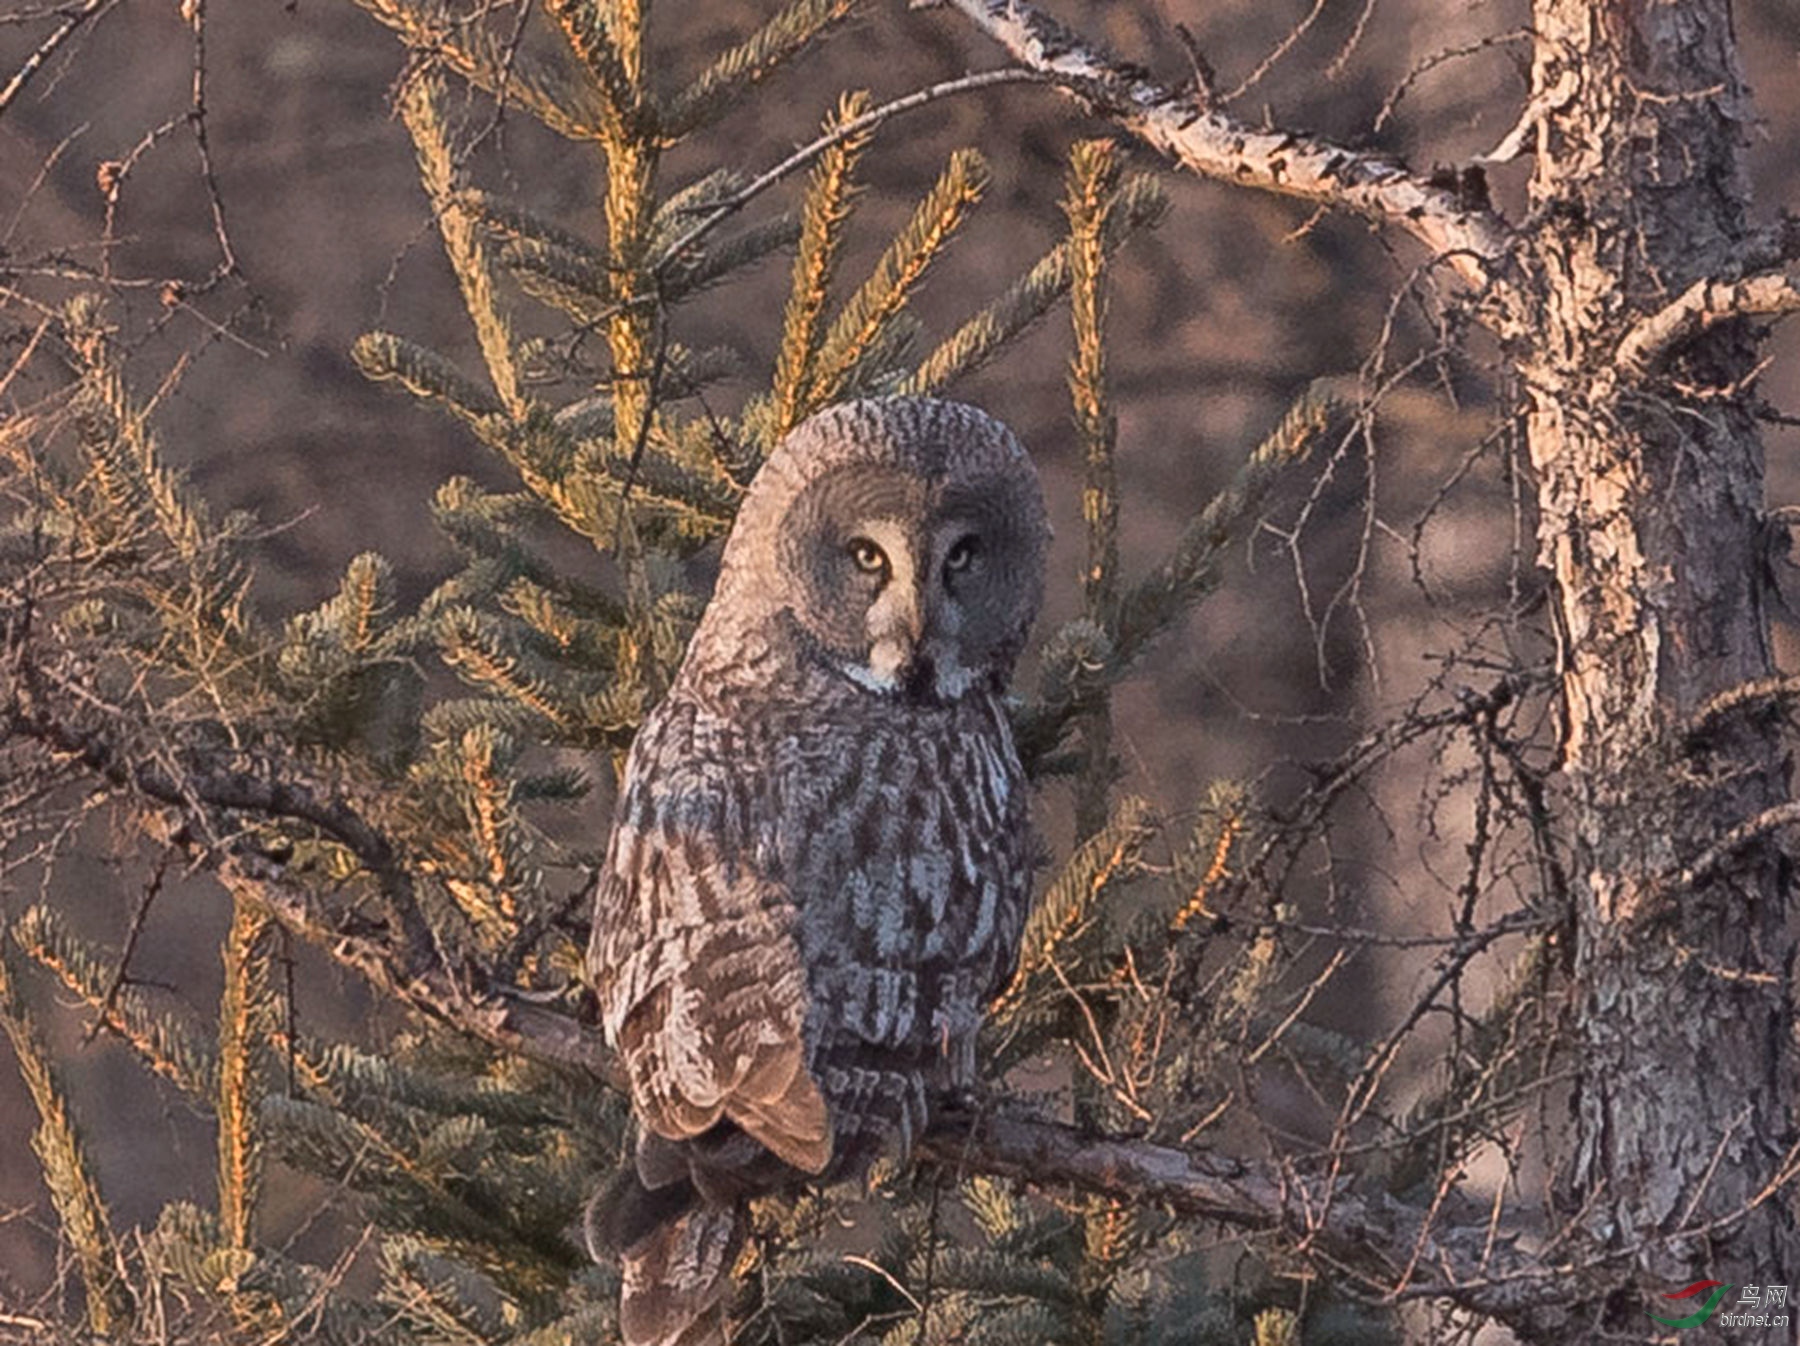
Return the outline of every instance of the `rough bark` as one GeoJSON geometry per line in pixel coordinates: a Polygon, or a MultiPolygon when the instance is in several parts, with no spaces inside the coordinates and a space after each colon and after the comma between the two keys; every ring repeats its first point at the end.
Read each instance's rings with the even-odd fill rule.
{"type": "MultiPolygon", "coordinates": [[[[1714,698],[1773,671],[1763,604],[1764,460],[1745,386],[1754,368],[1756,336],[1742,320],[1717,323],[1677,350],[1659,376],[1616,360],[1623,338],[1702,282],[1737,280],[1752,242],[1741,153],[1750,118],[1727,0],[1537,0],[1533,86],[1543,111],[1530,201],[1536,220],[1514,302],[1529,448],[1538,486],[1540,559],[1553,581],[1563,683],[1565,808],[1575,860],[1573,972],[1578,999],[1579,1075],[1561,1189],[1565,1215],[1592,1245],[1622,1252],[1646,1292],[1704,1279],[1787,1285],[1800,1267],[1789,1193],[1770,1193],[1789,1160],[1792,1098],[1790,877],[1775,828],[1751,829],[1728,863],[1694,875],[1692,860],[1749,819],[1779,818],[1788,780],[1778,717],[1753,704],[1699,737],[1680,732],[1714,698]]],[[[1643,1297],[1621,1292],[1593,1308],[1596,1327],[1648,1335],[1643,1297]]]]}

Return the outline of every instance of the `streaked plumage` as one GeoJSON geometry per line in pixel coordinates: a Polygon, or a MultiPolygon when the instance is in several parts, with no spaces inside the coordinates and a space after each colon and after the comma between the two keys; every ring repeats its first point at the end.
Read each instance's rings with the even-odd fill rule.
{"type": "Polygon", "coordinates": [[[589,962],[607,1033],[624,1060],[641,1134],[635,1168],[595,1201],[597,1240],[621,1251],[626,1276],[622,1317],[628,1343],[691,1346],[719,1340],[730,1265],[742,1240],[741,1201],[798,1182],[857,1176],[885,1146],[910,1147],[936,1092],[973,1082],[975,1036],[983,1007],[1011,973],[1029,895],[1026,796],[1000,697],[1039,606],[1047,529],[1037,475],[1007,429],[970,406],[896,397],[836,406],[797,428],[758,473],[726,547],[719,584],[668,697],[644,722],[629,759],[597,901],[589,962]]]}

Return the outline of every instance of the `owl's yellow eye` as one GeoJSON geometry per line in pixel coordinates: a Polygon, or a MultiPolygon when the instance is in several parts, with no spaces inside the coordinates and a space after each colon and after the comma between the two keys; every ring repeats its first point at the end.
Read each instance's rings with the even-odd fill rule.
{"type": "Polygon", "coordinates": [[[858,569],[871,574],[886,574],[889,568],[889,561],[885,553],[878,545],[868,538],[858,537],[850,540],[848,550],[858,569]]]}
{"type": "Polygon", "coordinates": [[[978,539],[972,534],[963,537],[956,542],[947,553],[944,560],[944,569],[947,574],[959,573],[969,568],[978,551],[978,539]]]}

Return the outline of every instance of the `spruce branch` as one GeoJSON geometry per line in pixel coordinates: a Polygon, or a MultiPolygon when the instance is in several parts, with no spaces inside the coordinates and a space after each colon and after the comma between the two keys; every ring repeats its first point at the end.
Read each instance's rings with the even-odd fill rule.
{"type": "Polygon", "coordinates": [[[615,501],[629,489],[633,501],[648,504],[666,512],[686,534],[702,540],[723,534],[734,517],[741,489],[721,474],[699,472],[660,452],[644,448],[619,452],[616,443],[598,439],[579,446],[583,453],[582,462],[592,483],[615,501]]]}
{"type": "Polygon", "coordinates": [[[664,117],[663,133],[673,141],[709,125],[749,94],[760,83],[779,70],[851,15],[860,0],[793,0],[753,34],[718,58],[672,101],[664,117]]]}
{"type": "MultiPolygon", "coordinates": [[[[1353,1195],[1276,1163],[1248,1163],[1048,1122],[985,1114],[976,1120],[946,1109],[919,1144],[920,1152],[960,1174],[1002,1177],[1144,1205],[1165,1205],[1182,1214],[1261,1233],[1280,1233],[1285,1243],[1359,1277],[1374,1293],[1393,1294],[1392,1269],[1410,1264],[1415,1246],[1428,1248],[1433,1277],[1400,1288],[1406,1296],[1437,1296],[1502,1318],[1528,1316],[1567,1293],[1569,1282],[1595,1269],[1534,1260],[1503,1240],[1494,1244],[1486,1213],[1443,1206],[1428,1214],[1398,1201],[1353,1195]]],[[[288,928],[363,975],[379,994],[507,1053],[619,1084],[618,1072],[596,1029],[565,1009],[524,998],[473,963],[454,979],[440,965],[415,965],[395,930],[329,910],[321,896],[260,854],[231,851],[218,860],[218,873],[235,897],[266,910],[288,928]]],[[[277,817],[320,812],[320,805],[296,809],[293,795],[272,791],[265,783],[230,793],[224,773],[201,771],[181,786],[151,780],[173,801],[205,797],[247,811],[285,802],[277,817]]],[[[1053,951],[1069,920],[1066,909],[1046,916],[1033,949],[1053,951]]],[[[89,745],[84,756],[97,764],[115,760],[89,745]]],[[[331,818],[337,829],[352,831],[341,816],[331,818]]]]}
{"type": "Polygon", "coordinates": [[[108,1210],[98,1188],[84,1144],[74,1122],[47,1044],[18,991],[8,941],[0,941],[0,1027],[11,1045],[18,1069],[40,1120],[31,1143],[63,1233],[75,1255],[86,1298],[89,1330],[107,1337],[128,1323],[131,1309],[128,1289],[117,1262],[117,1247],[108,1210]]]}
{"type": "Polygon", "coordinates": [[[169,1080],[193,1098],[208,1100],[213,1096],[216,1065],[212,1047],[194,1023],[177,1013],[153,1009],[139,985],[117,979],[107,960],[73,935],[55,909],[34,903],[13,922],[8,933],[21,951],[51,974],[101,1024],[137,1053],[151,1071],[169,1080]]]}
{"type": "MultiPolygon", "coordinates": [[[[1115,145],[1102,139],[1079,142],[1071,152],[1064,207],[1069,223],[1070,292],[1074,347],[1067,381],[1085,464],[1082,506],[1087,538],[1087,562],[1082,576],[1086,618],[1100,630],[1115,627],[1118,578],[1118,518],[1115,420],[1108,396],[1105,341],[1105,240],[1116,197],[1119,171],[1115,145]]],[[[1077,784],[1076,827],[1078,836],[1089,837],[1104,827],[1114,772],[1110,697],[1101,694],[1082,719],[1084,765],[1077,784]]]]}
{"type": "Polygon", "coordinates": [[[536,238],[509,241],[501,247],[497,258],[530,297],[567,315],[572,321],[585,329],[599,324],[612,310],[610,281],[604,269],[595,267],[588,256],[536,238]]]}
{"type": "Polygon", "coordinates": [[[579,235],[541,217],[526,207],[484,189],[465,187],[456,194],[455,201],[460,207],[475,214],[486,231],[498,241],[536,243],[580,258],[583,265],[598,273],[606,271],[606,257],[603,251],[579,235]]]}
{"type": "Polygon", "coordinates": [[[1184,611],[1215,588],[1221,579],[1219,568],[1225,548],[1241,536],[1245,525],[1287,471],[1310,455],[1341,417],[1345,402],[1331,382],[1321,380],[1301,392],[1273,431],[1261,441],[1235,477],[1184,529],[1171,554],[1159,568],[1132,587],[1120,598],[1115,637],[1119,659],[1133,660],[1184,611]]]}
{"type": "Polygon", "coordinates": [[[956,151],[927,196],[920,202],[907,226],[897,235],[868,278],[831,325],[820,348],[802,402],[809,409],[827,405],[856,380],[865,361],[879,351],[882,339],[924,275],[964,222],[970,209],[980,200],[989,179],[985,161],[973,149],[956,151]]]}
{"type": "Polygon", "coordinates": [[[1027,762],[1041,759],[1056,749],[1067,729],[1115,682],[1126,675],[1142,655],[1185,612],[1217,587],[1224,550],[1264,505],[1287,470],[1304,459],[1320,444],[1338,415],[1343,403],[1326,380],[1305,390],[1273,432],[1259,444],[1228,485],[1189,524],[1164,564],[1122,594],[1112,621],[1104,626],[1085,617],[1069,622],[1045,642],[1042,661],[1042,691],[1039,699],[1024,710],[1018,722],[1020,749],[1027,762]]]}
{"type": "MultiPolygon", "coordinates": [[[[652,133],[656,119],[651,103],[644,95],[630,67],[629,54],[616,39],[597,0],[548,0],[546,10],[558,23],[570,47],[588,73],[603,112],[601,122],[602,137],[610,142],[641,138],[652,133]]],[[[628,42],[633,34],[623,33],[628,42]]]]}
{"type": "Polygon", "coordinates": [[[664,302],[673,304],[697,295],[782,251],[795,247],[801,238],[801,222],[792,215],[783,214],[747,227],[740,233],[717,242],[695,258],[689,253],[686,260],[663,272],[660,292],[664,302]]]}
{"type": "Polygon", "coordinates": [[[437,966],[418,970],[389,937],[366,923],[331,911],[312,887],[285,876],[278,866],[254,856],[232,856],[219,864],[220,879],[233,894],[259,903],[294,934],[324,949],[335,961],[356,972],[381,995],[500,1050],[623,1086],[623,1080],[596,1030],[496,979],[460,982],[437,966]]]}
{"type": "MultiPolygon", "coordinates": [[[[799,423],[811,406],[806,397],[819,347],[820,329],[853,192],[852,174],[872,134],[872,128],[857,135],[845,135],[833,141],[823,152],[812,173],[802,212],[799,238],[773,381],[771,410],[764,439],[773,444],[799,423]]],[[[828,135],[858,120],[868,107],[867,93],[845,94],[827,128],[828,135]]]]}
{"type": "Polygon", "coordinates": [[[529,710],[565,734],[580,728],[579,688],[569,686],[566,675],[535,660],[504,621],[472,607],[446,608],[437,621],[437,638],[441,656],[468,684],[529,710]]]}
{"type": "Polygon", "coordinates": [[[455,274],[501,406],[513,420],[523,419],[529,407],[521,391],[510,320],[499,305],[493,257],[472,210],[463,202],[459,166],[450,142],[442,81],[428,72],[407,82],[399,99],[399,112],[414,142],[419,173],[429,199],[445,251],[455,274]]]}
{"type": "Polygon", "coordinates": [[[416,396],[441,403],[448,410],[477,427],[485,426],[491,419],[505,414],[504,405],[490,392],[468,378],[447,359],[406,339],[389,333],[373,332],[359,337],[352,347],[352,357],[364,375],[374,381],[396,380],[416,396]]]}
{"type": "Polygon", "coordinates": [[[219,1218],[222,1238],[233,1249],[248,1250],[254,1245],[256,1212],[261,1185],[263,1158],[260,1109],[265,1086],[263,1057],[274,1016],[274,994],[268,975],[272,925],[264,911],[239,904],[234,910],[232,925],[222,950],[225,979],[219,1006],[218,1089],[215,1097],[219,1218]]]}
{"type": "Polygon", "coordinates": [[[354,0],[363,10],[398,34],[410,49],[459,75],[475,87],[532,116],[549,129],[571,140],[590,141],[598,139],[605,110],[587,86],[574,84],[559,67],[539,61],[533,54],[499,42],[480,24],[447,19],[441,7],[426,0],[354,0]]]}
{"type": "MultiPolygon", "coordinates": [[[[903,391],[914,394],[934,394],[981,368],[1009,343],[1026,331],[1069,291],[1071,276],[1069,245],[1065,239],[1049,251],[992,304],[965,322],[920,363],[903,385],[903,391]]],[[[1154,178],[1139,174],[1126,179],[1120,189],[1117,208],[1109,213],[1104,245],[1110,254],[1136,229],[1154,227],[1167,212],[1168,198],[1154,178]]]]}
{"type": "Polygon", "coordinates": [[[759,175],[735,195],[710,207],[706,216],[667,248],[655,265],[659,271],[674,263],[675,259],[750,202],[842,140],[869,132],[889,119],[949,97],[1011,83],[1044,83],[1045,77],[1033,71],[1011,68],[973,74],[922,89],[878,106],[834,128],[759,175]]]}
{"type": "Polygon", "coordinates": [[[381,1299],[392,1311],[396,1320],[419,1338],[446,1346],[490,1346],[511,1338],[522,1318],[521,1307],[481,1272],[458,1263],[415,1236],[392,1236],[383,1242],[381,1261],[381,1299]]]}
{"type": "Polygon", "coordinates": [[[1088,836],[1034,906],[1023,933],[1018,966],[1011,983],[989,1009],[994,1021],[1004,1028],[1037,983],[1079,931],[1096,919],[1098,908],[1117,885],[1137,875],[1139,850],[1152,832],[1152,814],[1147,802],[1130,796],[1119,803],[1108,823],[1088,836]]]}

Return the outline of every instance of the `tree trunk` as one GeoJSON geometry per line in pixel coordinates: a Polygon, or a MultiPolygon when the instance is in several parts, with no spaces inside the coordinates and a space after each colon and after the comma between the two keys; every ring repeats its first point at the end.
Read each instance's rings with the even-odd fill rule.
{"type": "Polygon", "coordinates": [[[1614,1254],[1636,1284],[1593,1306],[1594,1327],[1642,1337],[1665,1333],[1646,1313],[1682,1318],[1703,1302],[1659,1297],[1703,1278],[1759,1287],[1800,1277],[1800,1249],[1788,1191],[1768,1191],[1787,1161],[1794,1090],[1787,867],[1778,835],[1789,790],[1779,711],[1770,698],[1739,697],[1734,712],[1706,714],[1718,696],[1773,674],[1762,594],[1765,573],[1764,462],[1748,389],[1760,336],[1741,318],[1719,323],[1647,377],[1618,368],[1619,343],[1635,322],[1666,307],[1698,279],[1741,276],[1750,241],[1742,147],[1750,122],[1728,0],[1535,0],[1534,107],[1541,118],[1531,202],[1537,225],[1518,290],[1542,304],[1517,322],[1530,456],[1537,477],[1540,555],[1552,581],[1564,702],[1564,770],[1575,892],[1573,963],[1579,1075],[1557,1189],[1581,1247],[1614,1254]]]}

